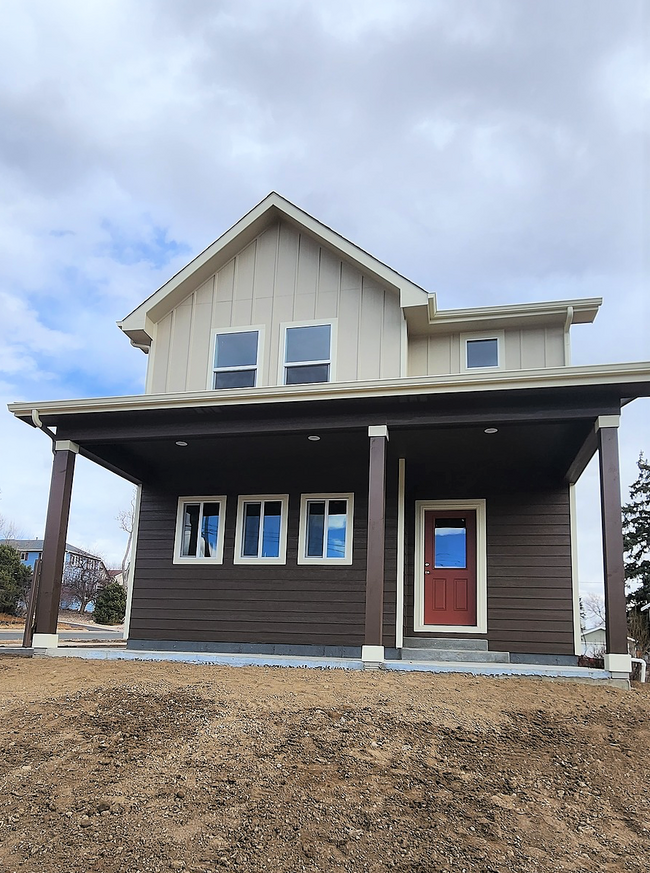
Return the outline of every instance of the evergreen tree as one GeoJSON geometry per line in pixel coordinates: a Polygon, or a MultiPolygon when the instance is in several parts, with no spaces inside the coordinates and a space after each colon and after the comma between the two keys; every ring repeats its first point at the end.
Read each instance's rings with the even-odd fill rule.
{"type": "Polygon", "coordinates": [[[31,583],[32,575],[31,569],[24,565],[21,560],[19,551],[11,546],[3,544],[0,547],[0,611],[12,615],[16,615],[21,601],[25,600],[31,583]]]}
{"type": "Polygon", "coordinates": [[[639,475],[630,488],[630,502],[623,506],[623,529],[625,553],[625,570],[626,580],[636,587],[627,596],[629,607],[636,610],[650,601],[650,465],[641,453],[638,460],[639,475]]]}
{"type": "Polygon", "coordinates": [[[121,623],[124,619],[126,607],[126,593],[121,584],[114,582],[106,585],[100,590],[96,597],[94,613],[94,621],[99,624],[104,624],[108,625],[121,623]]]}

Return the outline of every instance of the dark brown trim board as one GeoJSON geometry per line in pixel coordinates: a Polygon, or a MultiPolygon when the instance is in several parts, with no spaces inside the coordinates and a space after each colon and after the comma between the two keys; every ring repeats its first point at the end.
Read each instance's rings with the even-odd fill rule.
{"type": "Polygon", "coordinates": [[[364,640],[366,645],[382,646],[383,602],[384,592],[385,558],[386,451],[387,436],[370,436],[368,519],[366,577],[365,632],[364,640]]]}
{"type": "Polygon", "coordinates": [[[605,606],[606,612],[606,648],[608,653],[627,654],[627,626],[623,553],[623,541],[621,515],[620,481],[617,427],[601,427],[598,431],[598,439],[600,474],[601,509],[603,544],[605,606]]]}

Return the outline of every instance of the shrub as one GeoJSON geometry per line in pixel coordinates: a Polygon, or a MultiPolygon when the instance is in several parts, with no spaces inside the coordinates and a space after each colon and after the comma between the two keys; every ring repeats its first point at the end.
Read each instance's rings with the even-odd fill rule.
{"type": "Polygon", "coordinates": [[[96,598],[94,613],[94,622],[101,624],[118,624],[122,622],[125,616],[126,604],[126,592],[120,583],[112,582],[101,588],[96,598]]]}
{"type": "Polygon", "coordinates": [[[19,552],[11,546],[3,544],[0,547],[0,611],[12,615],[17,615],[20,604],[26,600],[32,577],[32,570],[22,563],[19,552]]]}

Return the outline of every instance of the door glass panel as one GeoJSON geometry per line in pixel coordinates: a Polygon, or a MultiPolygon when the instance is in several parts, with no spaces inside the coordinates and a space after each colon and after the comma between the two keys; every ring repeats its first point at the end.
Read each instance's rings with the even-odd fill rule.
{"type": "Polygon", "coordinates": [[[467,539],[466,520],[462,518],[435,518],[435,544],[434,548],[435,558],[434,567],[439,568],[465,568],[467,564],[467,539]]]}

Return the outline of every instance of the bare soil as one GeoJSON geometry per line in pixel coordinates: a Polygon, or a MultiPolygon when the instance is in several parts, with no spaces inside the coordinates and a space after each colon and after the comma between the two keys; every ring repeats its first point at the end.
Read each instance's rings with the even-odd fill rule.
{"type": "Polygon", "coordinates": [[[489,679],[456,675],[365,673],[295,669],[207,667],[167,663],[104,662],[0,658],[0,870],[18,873],[75,873],[79,871],[292,871],[398,871],[402,873],[526,871],[646,871],[649,857],[650,694],[644,685],[629,692],[595,685],[516,678],[489,679]]]}

